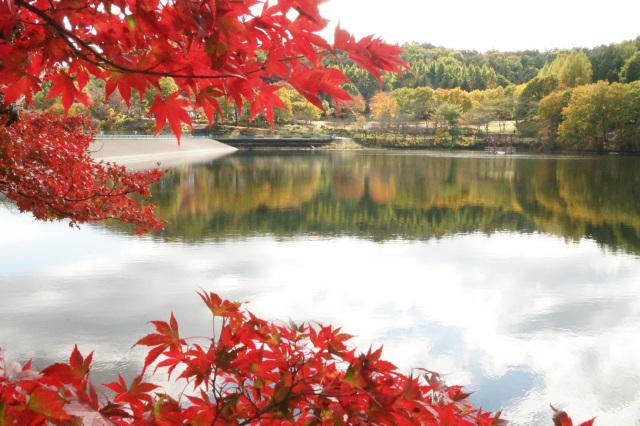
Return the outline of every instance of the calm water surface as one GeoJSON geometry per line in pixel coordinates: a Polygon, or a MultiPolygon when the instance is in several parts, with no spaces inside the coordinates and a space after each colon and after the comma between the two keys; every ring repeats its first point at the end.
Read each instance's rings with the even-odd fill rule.
{"type": "Polygon", "coordinates": [[[640,415],[640,157],[487,157],[472,155],[437,155],[421,152],[315,152],[240,153],[206,164],[174,168],[154,191],[161,215],[171,222],[164,233],[138,238],[119,226],[93,226],[77,230],[60,223],[39,223],[4,206],[0,210],[0,342],[9,358],[23,360],[32,357],[40,367],[67,358],[76,342],[84,353],[95,349],[93,378],[100,382],[113,380],[117,371],[131,377],[140,371],[143,354],[130,346],[151,329],[147,321],[176,315],[184,335],[208,333],[208,316],[195,291],[201,288],[233,300],[250,301],[248,308],[261,317],[277,320],[314,320],[341,326],[361,349],[384,344],[384,354],[404,371],[421,366],[444,373],[448,382],[474,390],[473,402],[489,410],[503,409],[515,425],[551,424],[549,403],[568,410],[579,422],[596,415],[598,425],[638,425],[640,415]]]}

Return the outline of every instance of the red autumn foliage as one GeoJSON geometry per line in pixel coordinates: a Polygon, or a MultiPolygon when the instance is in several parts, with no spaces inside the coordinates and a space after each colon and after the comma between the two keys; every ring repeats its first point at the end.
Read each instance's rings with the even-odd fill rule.
{"type": "MultiPolygon", "coordinates": [[[[140,339],[136,344],[149,347],[142,373],[128,384],[120,375],[115,382],[102,385],[114,392],[110,400],[90,381],[90,368],[93,352],[84,358],[75,346],[68,363],[53,364],[40,372],[32,370],[30,361],[23,366],[5,360],[0,351],[0,424],[105,425],[243,425],[247,424],[274,425],[342,425],[361,424],[396,425],[503,425],[500,415],[482,411],[467,401],[468,395],[458,386],[446,386],[437,374],[427,370],[419,370],[408,375],[403,374],[391,363],[382,359],[382,348],[361,353],[349,346],[350,336],[330,326],[303,324],[280,325],[260,319],[237,304],[224,300],[215,294],[202,292],[201,297],[211,312],[214,326],[211,337],[180,338],[177,321],[172,314],[169,321],[152,321],[156,331],[140,339]],[[145,382],[144,373],[150,367],[166,371],[170,380],[188,380],[186,392],[176,396],[167,394],[156,384],[145,382]]],[[[569,415],[554,408],[554,423],[559,426],[572,425],[569,415]]],[[[592,426],[592,419],[580,426],[592,426]]]]}
{"type": "Polygon", "coordinates": [[[128,384],[122,377],[104,385],[114,392],[113,400],[98,400],[97,391],[89,379],[92,354],[83,358],[76,346],[68,363],[55,364],[37,373],[28,364],[21,368],[14,364],[3,365],[0,377],[0,419],[7,424],[34,424],[47,421],[53,424],[71,424],[79,420],[96,424],[352,424],[360,423],[391,424],[494,424],[495,417],[472,407],[457,387],[446,387],[429,371],[417,377],[400,374],[394,365],[381,359],[381,348],[361,355],[348,346],[349,336],[332,327],[301,325],[280,326],[260,319],[240,309],[240,305],[224,301],[214,294],[200,293],[219,329],[212,331],[212,337],[199,342],[179,337],[178,323],[172,314],[169,322],[153,321],[156,330],[136,343],[150,348],[142,368],[166,369],[171,378],[189,380],[191,392],[182,399],[162,393],[157,385],[145,382],[142,373],[128,384]],[[442,423],[444,418],[456,421],[442,423]]]}
{"type": "Polygon", "coordinates": [[[160,77],[172,76],[180,89],[166,99],[156,99],[156,104],[169,104],[172,108],[157,107],[170,123],[183,122],[190,124],[190,118],[178,112],[196,101],[209,117],[220,107],[205,94],[215,93],[232,101],[241,108],[243,99],[253,106],[257,101],[260,107],[252,110],[253,116],[263,111],[268,119],[273,106],[264,101],[280,85],[286,82],[299,89],[312,103],[321,106],[318,96],[322,93],[341,100],[349,95],[338,86],[348,79],[336,69],[324,66],[322,59],[326,56],[347,56],[379,78],[380,71],[400,72],[408,66],[398,58],[401,49],[370,36],[357,40],[343,29],[337,27],[334,46],[318,34],[329,24],[320,14],[318,6],[325,0],[281,0],[272,4],[264,0],[199,0],[195,1],[125,0],[5,0],[0,3],[0,80],[6,105],[24,96],[28,104],[46,80],[52,83],[50,96],[60,95],[67,110],[75,100],[88,106],[88,99],[83,90],[90,76],[106,81],[107,96],[117,89],[127,102],[133,88],[144,94],[151,87],[158,87],[160,77]],[[177,102],[179,97],[188,103],[177,102]]]}
{"type": "Polygon", "coordinates": [[[149,183],[158,180],[163,174],[160,170],[133,172],[114,164],[94,162],[87,149],[93,138],[88,117],[73,116],[62,118],[49,114],[24,114],[21,120],[8,126],[0,126],[0,191],[16,203],[21,212],[31,212],[35,218],[42,220],[69,219],[72,226],[83,223],[115,218],[123,222],[137,224],[139,232],[161,228],[162,224],[154,215],[154,205],[142,205],[130,196],[134,194],[144,197],[150,196],[149,183]]]}
{"type": "MultiPolygon", "coordinates": [[[[398,57],[400,49],[370,36],[358,41],[338,27],[333,46],[319,34],[329,23],[320,14],[318,5],[326,0],[280,0],[274,3],[263,0],[0,0],[0,95],[6,107],[22,99],[30,105],[34,95],[50,84],[48,98],[60,96],[66,112],[76,101],[90,107],[85,89],[90,77],[105,81],[106,97],[117,90],[128,104],[135,88],[141,96],[152,88],[159,89],[160,77],[172,77],[179,89],[165,98],[157,95],[148,113],[155,116],[157,134],[167,122],[179,142],[182,124],[192,125],[188,111],[192,108],[202,109],[211,124],[215,111],[220,112],[219,100],[224,99],[242,109],[244,103],[250,105],[251,119],[260,114],[273,123],[273,107],[285,107],[274,92],[285,83],[294,87],[312,103],[322,109],[321,94],[345,101],[350,95],[339,86],[348,80],[341,72],[324,64],[323,57],[350,58],[377,76],[383,71],[398,72],[407,67],[398,57]]],[[[11,198],[28,197],[35,203],[22,202],[22,210],[31,210],[37,218],[69,217],[75,223],[89,222],[112,216],[137,223],[145,230],[157,226],[146,218],[149,210],[118,204],[119,213],[110,212],[107,204],[102,212],[95,210],[105,198],[96,198],[92,209],[66,208],[59,212],[57,204],[48,210],[44,207],[61,194],[46,186],[33,193],[15,194],[11,186],[0,186],[0,190],[11,198]]],[[[11,158],[14,151],[4,147],[6,138],[1,140],[0,151],[4,158],[3,173],[15,180],[30,179],[21,164],[22,158],[11,158]]],[[[85,135],[73,131],[66,137],[71,145],[65,146],[60,139],[46,144],[60,158],[73,157],[76,145],[84,145],[85,135]]],[[[27,128],[34,120],[27,120],[13,131],[14,142],[21,140],[23,134],[48,139],[50,134],[41,128],[27,128]]],[[[55,167],[42,173],[53,173],[59,180],[69,180],[71,169],[55,167]]],[[[148,185],[153,176],[139,176],[135,185],[148,185]]],[[[84,170],[93,168],[90,157],[83,156],[84,170]]]]}
{"type": "MultiPolygon", "coordinates": [[[[573,421],[565,411],[559,410],[552,406],[553,414],[553,418],[554,426],[573,426],[573,421]]],[[[593,426],[594,422],[595,422],[595,418],[586,421],[581,423],[577,426],[593,426]]]]}

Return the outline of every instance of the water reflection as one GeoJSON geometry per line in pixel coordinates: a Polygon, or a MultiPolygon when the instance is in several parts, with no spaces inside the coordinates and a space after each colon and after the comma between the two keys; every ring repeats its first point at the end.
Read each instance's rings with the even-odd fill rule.
{"type": "Polygon", "coordinates": [[[640,206],[639,202],[640,174],[636,173],[640,158],[615,156],[574,158],[439,156],[404,153],[347,152],[341,153],[235,155],[204,166],[175,168],[161,183],[157,192],[161,215],[169,220],[170,226],[164,237],[186,241],[198,241],[261,234],[284,236],[311,234],[331,236],[350,235],[382,241],[391,238],[424,239],[477,231],[489,234],[502,230],[549,233],[575,241],[584,237],[593,239],[601,245],[634,253],[640,253],[640,206]]]}
{"type": "Polygon", "coordinates": [[[175,225],[162,235],[137,239],[101,226],[75,230],[63,224],[43,224],[0,208],[0,342],[14,358],[34,357],[41,366],[66,358],[76,342],[84,353],[94,349],[96,380],[111,380],[118,371],[130,377],[139,371],[143,357],[129,346],[150,330],[147,320],[166,319],[173,310],[185,335],[206,334],[210,323],[194,291],[200,288],[218,292],[226,298],[251,301],[249,309],[269,319],[316,320],[343,326],[361,348],[384,343],[386,356],[404,370],[423,366],[447,374],[447,379],[476,391],[473,401],[492,411],[501,408],[516,425],[550,424],[549,403],[568,409],[579,421],[597,415],[599,424],[635,424],[640,418],[640,348],[635,342],[640,331],[640,259],[632,235],[637,235],[638,205],[623,198],[634,191],[620,182],[634,178],[624,159],[595,158],[591,177],[583,177],[584,187],[566,183],[558,176],[581,176],[572,159],[551,159],[550,164],[537,164],[535,159],[446,157],[442,160],[423,155],[333,154],[232,156],[201,168],[176,168],[161,185],[159,204],[175,225]],[[617,229],[622,232],[586,232],[595,229],[617,229]]]}

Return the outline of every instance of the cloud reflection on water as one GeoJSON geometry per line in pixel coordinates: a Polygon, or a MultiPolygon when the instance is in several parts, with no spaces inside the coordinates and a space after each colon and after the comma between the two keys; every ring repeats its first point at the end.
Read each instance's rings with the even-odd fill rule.
{"type": "Polygon", "coordinates": [[[43,224],[1,209],[0,218],[0,253],[0,342],[12,357],[33,356],[41,366],[66,358],[76,342],[84,353],[95,349],[95,379],[113,379],[115,370],[133,375],[140,369],[141,351],[128,349],[139,338],[151,330],[147,320],[166,319],[173,310],[185,335],[208,333],[209,320],[194,291],[200,288],[218,292],[225,298],[250,302],[248,308],[261,317],[279,320],[315,320],[344,327],[361,349],[384,343],[386,357],[406,372],[413,367],[426,367],[446,374],[447,380],[477,390],[476,401],[488,409],[504,408],[506,416],[518,424],[549,423],[549,403],[558,404],[582,420],[598,414],[601,424],[632,424],[640,418],[640,348],[635,341],[640,332],[640,258],[608,251],[587,240],[570,243],[544,234],[473,234],[421,241],[392,240],[380,244],[351,238],[319,239],[259,237],[196,245],[160,243],[149,238],[129,238],[98,228],[70,229],[63,224],[43,224]]]}

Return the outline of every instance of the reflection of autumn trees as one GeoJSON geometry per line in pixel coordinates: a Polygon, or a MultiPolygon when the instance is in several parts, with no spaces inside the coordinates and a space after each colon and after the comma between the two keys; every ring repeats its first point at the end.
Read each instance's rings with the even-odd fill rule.
{"type": "Polygon", "coordinates": [[[318,166],[310,162],[295,162],[289,166],[281,158],[274,161],[258,161],[250,163],[232,160],[218,166],[202,167],[184,166],[170,171],[162,185],[169,190],[160,192],[161,204],[166,204],[169,215],[224,213],[241,213],[260,208],[271,210],[297,208],[303,203],[311,199],[317,192],[321,175],[318,166]]]}
{"type": "Polygon", "coordinates": [[[423,239],[464,232],[492,233],[503,230],[526,232],[546,232],[572,239],[587,237],[615,248],[622,247],[634,253],[640,252],[640,207],[637,202],[640,178],[635,171],[639,162],[636,158],[616,157],[599,157],[576,159],[551,159],[500,157],[447,157],[418,154],[366,152],[329,153],[239,154],[206,165],[177,168],[168,174],[156,191],[160,214],[171,222],[167,234],[178,239],[222,238],[261,234],[292,236],[300,234],[349,235],[378,239],[396,238],[423,239]]]}
{"type": "Polygon", "coordinates": [[[333,183],[332,189],[335,197],[339,200],[347,200],[356,201],[361,199],[364,197],[366,188],[366,176],[363,168],[336,167],[332,177],[333,183]]]}
{"type": "Polygon", "coordinates": [[[616,248],[621,247],[636,253],[640,252],[640,204],[637,203],[640,178],[636,172],[638,164],[637,159],[624,157],[620,158],[594,157],[595,158],[556,160],[543,162],[531,161],[523,164],[518,184],[532,192],[526,197],[519,198],[524,208],[535,221],[537,227],[549,232],[576,239],[587,237],[616,248]]]}

